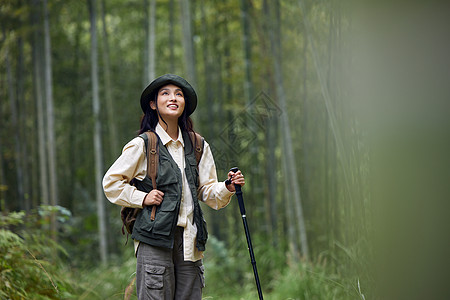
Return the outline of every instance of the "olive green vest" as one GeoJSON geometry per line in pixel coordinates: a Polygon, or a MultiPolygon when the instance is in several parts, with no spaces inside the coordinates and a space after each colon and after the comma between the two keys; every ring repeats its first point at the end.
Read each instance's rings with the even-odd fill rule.
{"type": "MultiPolygon", "coordinates": [[[[158,145],[159,161],[156,181],[157,189],[164,193],[164,197],[162,203],[157,207],[154,221],[150,218],[152,206],[147,206],[138,214],[133,229],[132,238],[153,246],[168,248],[173,248],[173,236],[174,230],[177,224],[182,192],[182,175],[180,169],[158,137],[158,145]]],[[[208,235],[204,218],[197,196],[197,192],[199,185],[197,162],[191,141],[188,134],[183,131],[183,138],[185,145],[184,149],[185,153],[185,171],[187,179],[192,196],[194,208],[194,222],[197,227],[197,239],[196,246],[200,251],[204,251],[208,235]]],[[[140,191],[149,192],[152,190],[152,181],[147,175],[142,181],[134,180],[134,184],[140,191]]]]}

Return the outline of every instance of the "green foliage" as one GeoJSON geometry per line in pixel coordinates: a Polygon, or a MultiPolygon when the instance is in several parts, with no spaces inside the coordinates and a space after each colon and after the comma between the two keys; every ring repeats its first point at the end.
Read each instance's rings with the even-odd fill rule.
{"type": "MultiPolygon", "coordinates": [[[[285,299],[364,299],[359,283],[359,279],[350,277],[336,272],[332,266],[323,261],[312,262],[298,261],[286,265],[287,259],[279,247],[274,247],[265,241],[262,237],[255,236],[253,245],[264,298],[276,300],[285,299]]],[[[257,299],[258,296],[253,271],[245,243],[238,240],[238,246],[228,249],[223,242],[212,236],[208,242],[208,249],[205,256],[205,263],[206,287],[204,291],[204,299],[257,299]]]]}
{"type": "Polygon", "coordinates": [[[94,299],[124,299],[124,293],[127,286],[131,284],[132,295],[131,299],[136,299],[136,289],[133,280],[135,276],[136,268],[136,260],[132,247],[128,247],[126,254],[120,257],[114,257],[109,265],[83,269],[76,271],[79,275],[82,292],[78,295],[77,299],[83,299],[87,300],[94,299]]]}
{"type": "MultiPolygon", "coordinates": [[[[136,299],[135,287],[132,282],[135,275],[136,259],[131,245],[126,246],[125,255],[114,257],[109,265],[84,267],[79,269],[71,269],[63,259],[67,253],[60,245],[49,238],[49,231],[45,228],[48,224],[47,216],[52,212],[60,214],[59,219],[64,221],[64,216],[70,216],[70,212],[60,207],[41,207],[30,214],[19,212],[0,217],[0,279],[3,284],[0,289],[0,298],[20,299],[123,299],[126,287],[131,285],[132,299],[136,299]],[[76,283],[73,278],[78,278],[76,283]]],[[[253,243],[263,292],[266,299],[363,299],[358,279],[344,276],[336,272],[324,262],[309,263],[300,261],[286,265],[287,260],[283,252],[265,241],[263,236],[255,235],[253,243]]],[[[224,242],[211,235],[205,255],[206,287],[204,291],[204,299],[257,299],[257,293],[253,272],[245,242],[245,236],[237,237],[235,247],[227,247],[224,242]]],[[[350,260],[356,259],[352,249],[343,249],[350,260]]],[[[66,227],[71,231],[69,223],[66,227]]]]}
{"type": "Polygon", "coordinates": [[[61,224],[65,223],[72,217],[72,213],[67,208],[60,206],[40,205],[37,209],[39,216],[45,223],[50,224],[50,219],[52,215],[56,215],[57,221],[61,224]]]}
{"type": "Polygon", "coordinates": [[[303,299],[307,300],[312,299],[362,299],[360,293],[352,285],[337,274],[332,273],[326,265],[318,263],[314,264],[303,262],[299,262],[298,264],[286,269],[284,273],[278,278],[274,280],[271,284],[273,290],[268,299],[303,299]]]}
{"type": "Polygon", "coordinates": [[[204,292],[205,295],[222,297],[229,295],[238,294],[244,287],[250,275],[253,276],[247,264],[248,260],[248,253],[244,253],[235,248],[227,248],[224,242],[217,239],[213,236],[211,236],[208,241],[207,250],[205,253],[204,266],[205,264],[205,280],[206,286],[204,292]]]}
{"type": "MultiPolygon", "coordinates": [[[[51,233],[48,229],[51,214],[55,214],[60,223],[60,232],[74,232],[72,223],[62,223],[71,216],[70,211],[65,208],[57,206],[41,206],[31,213],[15,212],[0,217],[0,279],[0,299],[123,299],[124,290],[129,285],[135,274],[136,260],[132,247],[128,245],[125,257],[115,257],[111,260],[114,264],[106,266],[98,266],[92,263],[88,266],[76,261],[68,260],[68,252],[58,243],[51,239],[51,233]],[[79,269],[74,269],[72,265],[84,265],[79,269]]],[[[135,296],[134,285],[132,291],[135,296]]]]}
{"type": "Polygon", "coordinates": [[[2,299],[65,299],[69,298],[75,294],[76,286],[68,271],[59,258],[59,255],[64,255],[65,251],[54,241],[50,239],[48,234],[44,231],[35,226],[37,220],[41,220],[37,216],[36,212],[31,215],[27,215],[23,212],[9,214],[5,216],[1,216],[0,221],[2,228],[0,231],[0,283],[0,295],[2,299]],[[10,228],[14,228],[14,232],[10,228]]]}

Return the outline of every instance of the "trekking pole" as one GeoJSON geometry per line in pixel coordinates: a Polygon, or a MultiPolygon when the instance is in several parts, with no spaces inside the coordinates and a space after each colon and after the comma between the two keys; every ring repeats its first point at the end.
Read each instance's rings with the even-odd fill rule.
{"type": "MultiPolygon", "coordinates": [[[[256,265],[256,262],[254,254],[251,240],[247,222],[245,208],[241,189],[241,185],[235,184],[236,196],[237,196],[241,214],[242,216],[243,224],[246,236],[249,251],[251,262],[253,269],[257,288],[259,297],[260,300],[263,300],[263,296],[260,283],[256,265]]],[[[229,170],[235,173],[239,170],[237,167],[234,167],[229,170]]],[[[227,185],[231,183],[231,179],[227,179],[226,182],[227,185]]]]}

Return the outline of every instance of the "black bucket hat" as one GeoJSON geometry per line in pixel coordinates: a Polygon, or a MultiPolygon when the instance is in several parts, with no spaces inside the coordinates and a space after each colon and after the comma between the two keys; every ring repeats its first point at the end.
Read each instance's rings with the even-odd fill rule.
{"type": "Polygon", "coordinates": [[[177,75],[171,74],[166,74],[157,78],[150,83],[144,90],[141,95],[140,101],[142,110],[146,112],[148,106],[150,101],[155,99],[155,96],[159,89],[164,86],[170,84],[176,85],[182,89],[186,101],[185,106],[187,116],[191,115],[195,111],[197,104],[197,96],[195,91],[193,87],[183,78],[177,75]]]}

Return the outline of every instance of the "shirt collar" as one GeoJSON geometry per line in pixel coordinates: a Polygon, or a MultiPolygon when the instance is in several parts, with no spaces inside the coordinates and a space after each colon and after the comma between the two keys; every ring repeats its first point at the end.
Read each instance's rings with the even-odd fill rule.
{"type": "Polygon", "coordinates": [[[155,131],[161,140],[164,145],[166,146],[169,142],[173,141],[175,144],[178,140],[182,145],[184,148],[184,141],[182,135],[182,133],[180,127],[178,127],[178,136],[177,140],[173,140],[158,122],[156,126],[155,131]]]}

